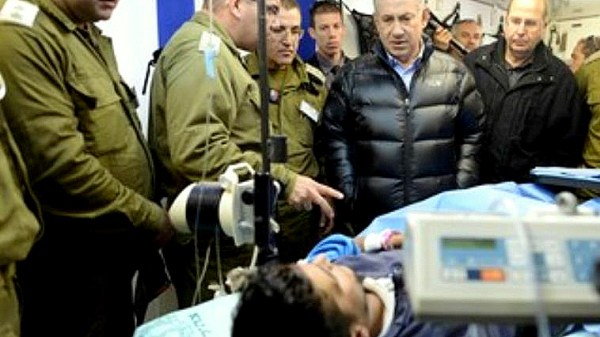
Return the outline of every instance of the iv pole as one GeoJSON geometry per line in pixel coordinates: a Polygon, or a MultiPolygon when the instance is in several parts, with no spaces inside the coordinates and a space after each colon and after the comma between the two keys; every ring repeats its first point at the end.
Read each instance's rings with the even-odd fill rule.
{"type": "Polygon", "coordinates": [[[275,192],[273,188],[273,180],[270,174],[271,154],[273,151],[273,144],[269,137],[269,91],[267,67],[266,28],[266,7],[265,0],[257,0],[258,12],[258,49],[260,98],[261,118],[261,131],[262,165],[261,170],[255,173],[254,182],[254,205],[255,227],[255,244],[258,248],[257,264],[260,265],[273,261],[277,258],[277,251],[275,245],[273,234],[270,228],[270,218],[274,201],[275,192]]]}

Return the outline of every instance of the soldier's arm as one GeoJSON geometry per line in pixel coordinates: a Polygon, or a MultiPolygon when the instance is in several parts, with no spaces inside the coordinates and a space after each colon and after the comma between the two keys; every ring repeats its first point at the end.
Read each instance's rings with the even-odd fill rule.
{"type": "MultiPolygon", "coordinates": [[[[6,26],[0,28],[0,69],[9,85],[7,95],[1,103],[15,137],[19,145],[34,185],[43,183],[48,195],[43,196],[50,201],[54,190],[78,202],[72,207],[77,209],[76,217],[89,218],[113,212],[121,212],[136,226],[159,231],[164,226],[166,214],[160,207],[127,187],[118,180],[93,156],[86,149],[83,135],[79,130],[79,122],[74,102],[69,93],[68,78],[72,71],[64,60],[69,56],[49,38],[33,33],[29,28],[6,26]]],[[[47,211],[55,211],[46,207],[42,206],[47,211]]]]}
{"type": "Polygon", "coordinates": [[[19,181],[19,174],[25,174],[24,168],[16,151],[16,146],[10,137],[9,131],[4,122],[1,110],[0,111],[0,198],[2,201],[2,207],[0,207],[0,266],[5,266],[16,261],[24,259],[29,251],[40,228],[39,224],[35,216],[28,208],[24,200],[24,196],[19,181]]]}

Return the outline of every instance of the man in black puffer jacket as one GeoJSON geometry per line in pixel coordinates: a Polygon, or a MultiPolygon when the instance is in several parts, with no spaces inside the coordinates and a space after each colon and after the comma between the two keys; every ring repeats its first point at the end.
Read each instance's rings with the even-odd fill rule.
{"type": "Polygon", "coordinates": [[[475,185],[479,180],[478,154],[482,136],[483,106],[473,78],[465,66],[448,55],[434,50],[430,41],[422,33],[430,15],[421,0],[376,0],[374,17],[381,41],[374,46],[373,53],[364,55],[342,68],[337,79],[333,83],[325,106],[321,134],[328,184],[344,193],[345,199],[337,207],[336,220],[352,224],[353,231],[360,231],[377,216],[443,191],[475,185]]]}

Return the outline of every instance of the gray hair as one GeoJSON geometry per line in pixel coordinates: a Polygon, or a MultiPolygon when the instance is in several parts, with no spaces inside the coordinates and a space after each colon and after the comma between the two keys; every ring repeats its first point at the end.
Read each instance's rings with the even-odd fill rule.
{"type": "Polygon", "coordinates": [[[591,35],[587,37],[581,39],[577,42],[582,46],[582,52],[584,56],[586,59],[592,54],[600,50],[600,37],[598,36],[591,35]]]}
{"type": "MultiPolygon", "coordinates": [[[[418,1],[421,6],[421,9],[424,9],[425,7],[425,0],[405,0],[408,1],[418,1]]],[[[373,4],[374,12],[375,13],[377,12],[377,8],[378,6],[379,0],[373,0],[373,4]]]]}
{"type": "Polygon", "coordinates": [[[471,23],[476,25],[481,28],[483,28],[482,27],[481,23],[474,19],[461,19],[453,24],[451,29],[453,34],[456,34],[457,31],[459,26],[463,24],[471,23]]]}

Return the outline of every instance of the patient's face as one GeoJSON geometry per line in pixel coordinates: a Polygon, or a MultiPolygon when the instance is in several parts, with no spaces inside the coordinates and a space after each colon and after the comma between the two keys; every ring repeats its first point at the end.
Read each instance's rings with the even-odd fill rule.
{"type": "Polygon", "coordinates": [[[323,294],[325,299],[329,299],[335,302],[341,311],[355,318],[359,322],[364,324],[367,320],[367,307],[365,290],[353,271],[347,267],[331,263],[324,255],[320,255],[311,263],[302,263],[298,265],[308,277],[317,291],[323,294]]]}

